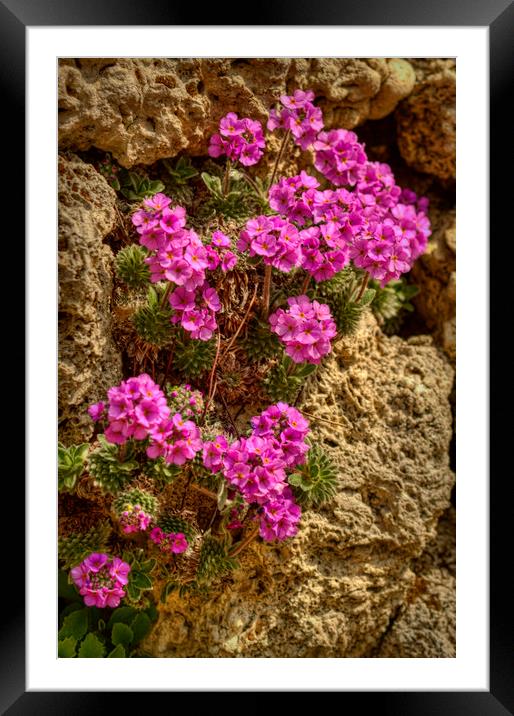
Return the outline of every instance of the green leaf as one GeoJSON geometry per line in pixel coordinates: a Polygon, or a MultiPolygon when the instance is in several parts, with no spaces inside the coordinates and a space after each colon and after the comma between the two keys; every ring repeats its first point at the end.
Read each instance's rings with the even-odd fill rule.
{"type": "Polygon", "coordinates": [[[288,480],[289,484],[296,486],[301,486],[301,485],[303,481],[303,476],[299,473],[294,473],[290,475],[289,474],[288,480]]]}
{"type": "Polygon", "coordinates": [[[145,560],[147,561],[141,563],[140,567],[143,572],[151,572],[154,568],[156,564],[156,559],[152,558],[148,560],[145,560]]]}
{"type": "Polygon", "coordinates": [[[134,618],[130,625],[131,630],[132,628],[133,636],[132,643],[136,643],[142,640],[150,631],[152,626],[149,617],[145,613],[141,612],[134,618]]]}
{"type": "Polygon", "coordinates": [[[205,172],[201,172],[201,177],[203,181],[209,192],[219,199],[223,199],[222,188],[222,183],[220,178],[209,174],[205,172]]]}
{"type": "Polygon", "coordinates": [[[59,615],[59,619],[60,627],[62,627],[65,618],[70,614],[75,611],[77,611],[83,608],[82,597],[80,602],[74,602],[70,604],[61,611],[59,615]]]}
{"type": "Polygon", "coordinates": [[[109,182],[111,186],[115,191],[119,191],[121,187],[120,184],[119,180],[115,177],[114,177],[110,179],[109,182]]]}
{"type": "Polygon", "coordinates": [[[73,600],[82,604],[82,599],[74,585],[70,584],[69,579],[68,573],[63,570],[59,570],[58,577],[58,597],[65,599],[73,600]]]}
{"type": "Polygon", "coordinates": [[[105,652],[105,648],[101,641],[93,634],[89,632],[81,645],[78,654],[79,658],[102,658],[105,652]]]}
{"type": "Polygon", "coordinates": [[[148,186],[149,191],[153,194],[164,191],[165,187],[163,183],[159,180],[149,181],[149,188],[148,186]]]}
{"type": "Polygon", "coordinates": [[[128,647],[133,640],[134,636],[133,630],[126,624],[122,622],[118,622],[113,625],[111,640],[113,644],[116,645],[121,644],[128,647]]]}
{"type": "Polygon", "coordinates": [[[108,655],[108,658],[126,658],[126,654],[124,646],[122,644],[118,644],[108,655]]]}
{"type": "Polygon", "coordinates": [[[140,590],[152,589],[152,581],[144,572],[134,571],[132,575],[131,583],[140,590]]]}
{"type": "Polygon", "coordinates": [[[59,639],[63,639],[68,637],[72,637],[79,641],[86,633],[88,626],[88,609],[84,608],[73,612],[64,619],[63,625],[59,632],[59,639]]]}
{"type": "Polygon", "coordinates": [[[111,628],[116,623],[120,622],[124,622],[128,624],[134,617],[137,613],[137,610],[135,608],[128,606],[123,606],[115,609],[110,618],[106,627],[111,628]]]}
{"type": "Polygon", "coordinates": [[[152,622],[156,621],[158,617],[158,611],[154,604],[150,604],[144,611],[144,612],[149,618],[152,622]]]}
{"type": "Polygon", "coordinates": [[[376,290],[371,288],[367,288],[364,292],[362,296],[357,305],[364,307],[370,304],[373,300],[376,294],[376,290]]]}
{"type": "Polygon", "coordinates": [[[138,601],[141,595],[140,594],[140,590],[133,584],[129,582],[127,586],[127,592],[129,597],[134,601],[138,601]]]}
{"type": "Polygon", "coordinates": [[[58,658],[71,658],[75,657],[77,640],[72,637],[68,637],[59,641],[58,646],[58,658]]]}
{"type": "Polygon", "coordinates": [[[134,172],[128,172],[128,175],[130,183],[135,192],[138,192],[142,181],[142,178],[134,172]]]}
{"type": "Polygon", "coordinates": [[[160,597],[160,602],[164,604],[165,604],[170,593],[175,590],[178,586],[176,582],[167,582],[162,590],[160,597]]]}

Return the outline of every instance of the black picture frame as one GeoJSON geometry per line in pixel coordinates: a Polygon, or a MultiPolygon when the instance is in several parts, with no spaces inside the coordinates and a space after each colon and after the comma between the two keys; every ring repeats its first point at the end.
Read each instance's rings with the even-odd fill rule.
{"type": "MultiPolygon", "coordinates": [[[[343,692],[341,704],[346,709],[355,699],[355,706],[373,708],[381,714],[407,715],[450,714],[457,716],[502,716],[514,713],[513,622],[510,590],[503,583],[511,561],[503,557],[504,549],[511,541],[511,507],[500,475],[511,472],[500,466],[510,411],[504,395],[508,353],[500,344],[501,307],[507,304],[507,285],[509,280],[500,269],[498,250],[490,255],[490,291],[490,377],[490,417],[496,419],[490,437],[490,690],[462,692],[343,692]]],[[[258,7],[259,25],[488,26],[490,35],[490,157],[495,171],[490,173],[490,239],[507,244],[511,233],[506,226],[501,237],[500,232],[512,202],[512,178],[500,176],[499,168],[505,163],[511,131],[511,120],[507,109],[508,91],[512,92],[514,60],[514,5],[508,0],[434,0],[414,3],[407,0],[317,1],[311,4],[301,0],[267,0],[258,7]]],[[[10,164],[10,186],[24,186],[25,106],[25,31],[27,26],[126,25],[194,25],[199,11],[184,3],[177,7],[167,0],[148,0],[138,3],[126,0],[0,0],[0,82],[4,107],[4,137],[18,149],[16,162],[10,164]]],[[[93,692],[25,692],[25,616],[21,585],[25,583],[19,528],[16,547],[7,556],[3,569],[9,584],[10,607],[2,613],[2,629],[0,633],[0,711],[11,716],[47,713],[77,715],[113,709],[113,694],[93,692]]],[[[8,489],[10,504],[24,505],[24,485],[11,479],[8,489]]],[[[221,24],[219,10],[212,6],[201,9],[203,26],[221,24]]],[[[239,18],[240,4],[233,14],[229,5],[223,2],[224,18],[239,18]]],[[[17,211],[14,224],[17,237],[22,231],[23,215],[17,211]]],[[[139,694],[131,694],[132,709],[139,708],[139,694]]],[[[14,352],[21,353],[22,338],[14,352]]]]}

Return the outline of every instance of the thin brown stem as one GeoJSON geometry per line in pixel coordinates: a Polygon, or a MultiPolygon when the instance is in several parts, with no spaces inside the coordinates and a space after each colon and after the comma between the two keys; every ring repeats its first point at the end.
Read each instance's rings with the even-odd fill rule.
{"type": "Polygon", "coordinates": [[[161,308],[165,308],[168,297],[174,285],[173,283],[169,282],[168,283],[165,289],[161,302],[161,308]]]}
{"type": "Polygon", "coordinates": [[[287,144],[291,134],[290,130],[287,130],[283,138],[275,163],[271,177],[268,187],[271,187],[274,183],[276,175],[277,175],[278,167],[283,157],[285,150],[287,144]]]}
{"type": "Polygon", "coordinates": [[[259,198],[266,201],[266,197],[259,188],[256,183],[249,175],[244,172],[240,172],[244,180],[252,187],[259,198]]]}
{"type": "Polygon", "coordinates": [[[249,534],[246,538],[235,545],[233,547],[229,552],[229,556],[233,557],[240,553],[259,533],[259,527],[255,527],[249,534]]]}
{"type": "Polygon", "coordinates": [[[358,294],[355,300],[355,302],[359,302],[368,284],[369,278],[369,274],[366,272],[364,277],[358,294]]]}
{"type": "Polygon", "coordinates": [[[262,319],[265,320],[268,318],[269,310],[271,287],[272,273],[272,265],[266,265],[265,268],[263,289],[262,310],[262,319]]]}
{"type": "Polygon", "coordinates": [[[223,181],[222,188],[223,196],[226,197],[228,193],[230,177],[230,173],[232,165],[231,160],[227,159],[223,181]]]}
{"type": "Polygon", "coordinates": [[[244,326],[247,320],[256,298],[258,289],[257,284],[254,289],[253,295],[245,314],[237,329],[231,338],[228,344],[224,349],[222,356],[223,357],[227,354],[230,349],[244,326]]]}
{"type": "Polygon", "coordinates": [[[311,281],[311,275],[307,274],[302,285],[301,290],[301,295],[303,295],[307,292],[309,285],[311,281]]]}
{"type": "Polygon", "coordinates": [[[199,424],[200,426],[204,423],[206,414],[210,403],[214,395],[215,389],[214,377],[217,365],[219,359],[221,342],[221,335],[218,329],[217,340],[217,348],[215,358],[212,367],[209,379],[209,389],[202,414],[199,424]]]}
{"type": "Polygon", "coordinates": [[[324,419],[317,416],[311,414],[301,409],[301,413],[305,416],[317,421],[323,422],[331,425],[335,425],[340,427],[347,428],[347,426],[343,425],[343,424],[336,421],[324,419]]]}
{"type": "Polygon", "coordinates": [[[218,498],[216,494],[208,489],[194,483],[191,486],[191,487],[202,494],[207,496],[217,502],[218,498]]]}
{"type": "Polygon", "coordinates": [[[222,404],[226,414],[232,427],[234,433],[237,438],[239,438],[240,437],[236,426],[229,409],[224,396],[223,395],[220,391],[219,396],[222,404]]]}

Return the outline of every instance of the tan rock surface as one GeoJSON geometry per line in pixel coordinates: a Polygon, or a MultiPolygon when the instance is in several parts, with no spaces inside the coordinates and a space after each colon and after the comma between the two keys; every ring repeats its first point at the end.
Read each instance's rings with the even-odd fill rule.
{"type": "Polygon", "coordinates": [[[59,220],[58,243],[59,281],[59,438],[66,444],[83,441],[92,435],[92,423],[86,411],[89,404],[104,397],[106,389],[121,380],[121,357],[112,340],[110,322],[110,302],[112,290],[112,253],[110,248],[101,242],[113,228],[115,221],[115,193],[100,174],[91,166],[73,155],[59,157],[58,171],[59,183],[59,220]]]}
{"type": "Polygon", "coordinates": [[[282,94],[298,88],[314,90],[328,126],[354,127],[369,118],[385,117],[413,88],[415,77],[411,65],[404,60],[335,58],[307,59],[85,59],[61,59],[59,69],[59,141],[62,148],[85,150],[93,147],[110,152],[122,166],[129,168],[137,164],[151,164],[162,158],[173,157],[183,150],[192,155],[206,155],[210,135],[216,131],[219,119],[230,111],[265,122],[270,108],[282,94]]]}
{"type": "Polygon", "coordinates": [[[451,414],[448,399],[452,384],[452,371],[443,355],[433,345],[429,337],[406,340],[385,337],[369,314],[355,337],[342,341],[307,388],[302,409],[327,421],[314,424],[314,438],[325,446],[340,468],[339,492],[333,500],[318,510],[305,511],[298,536],[282,545],[251,544],[241,554],[241,569],[205,596],[171,594],[157,626],[144,645],[156,657],[367,657],[414,586],[416,577],[411,565],[435,534],[438,518],[447,509],[454,476],[448,465],[448,447],[451,435],[451,414]]]}
{"type": "Polygon", "coordinates": [[[444,180],[455,179],[456,173],[456,77],[455,60],[431,59],[414,59],[410,61],[416,72],[416,82],[412,93],[400,103],[396,113],[398,144],[402,156],[409,165],[418,170],[438,177],[444,180]]]}
{"type": "Polygon", "coordinates": [[[455,533],[455,511],[452,506],[440,521],[436,538],[428,546],[427,551],[412,565],[416,575],[411,591],[381,641],[378,652],[372,655],[387,658],[454,658],[456,654],[455,533]]]}
{"type": "Polygon", "coordinates": [[[443,349],[451,360],[455,363],[456,355],[456,230],[455,210],[441,211],[435,209],[430,211],[433,232],[426,251],[415,263],[412,272],[413,281],[421,290],[414,300],[417,309],[425,321],[435,340],[443,349]]]}

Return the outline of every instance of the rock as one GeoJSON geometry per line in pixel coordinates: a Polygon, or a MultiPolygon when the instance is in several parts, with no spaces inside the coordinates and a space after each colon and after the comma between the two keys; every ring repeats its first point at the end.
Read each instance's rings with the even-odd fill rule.
{"type": "Polygon", "coordinates": [[[324,112],[327,126],[355,127],[370,117],[382,117],[394,110],[398,102],[409,94],[414,84],[415,76],[410,63],[396,59],[137,59],[84,59],[62,59],[59,64],[59,141],[62,148],[85,150],[93,147],[110,152],[122,166],[129,168],[137,164],[151,164],[160,159],[172,157],[185,150],[189,155],[206,155],[210,135],[215,132],[220,118],[230,111],[265,122],[270,108],[282,94],[298,88],[313,89],[324,112]]]}
{"type": "Polygon", "coordinates": [[[402,156],[408,164],[419,171],[434,175],[443,180],[455,180],[456,170],[456,109],[455,105],[456,87],[456,72],[454,60],[427,59],[413,59],[409,61],[416,71],[416,82],[412,93],[400,103],[396,113],[398,144],[402,156]]]}
{"type": "Polygon", "coordinates": [[[455,210],[439,210],[435,208],[430,210],[430,216],[433,232],[426,251],[415,263],[412,272],[413,281],[421,290],[414,300],[417,309],[425,321],[435,340],[454,363],[456,358],[456,229],[455,210]]]}
{"type": "Polygon", "coordinates": [[[416,576],[412,566],[435,534],[439,517],[448,508],[454,477],[447,460],[452,421],[448,399],[454,374],[444,355],[435,348],[430,337],[418,337],[407,340],[384,337],[371,314],[367,315],[355,337],[343,340],[327,358],[319,374],[306,385],[302,409],[320,420],[312,420],[314,442],[322,444],[339,466],[339,491],[334,499],[317,510],[305,510],[298,536],[282,544],[250,543],[240,554],[241,568],[205,594],[172,592],[153,633],[146,639],[145,648],[158,657],[356,657],[369,655],[415,586],[416,576]],[[188,636],[177,638],[177,614],[188,636]]]}
{"type": "Polygon", "coordinates": [[[66,445],[87,440],[93,434],[93,424],[86,411],[89,404],[103,398],[107,389],[121,380],[121,357],[112,340],[110,326],[110,301],[112,290],[112,252],[102,241],[115,225],[115,193],[100,174],[92,166],[73,155],[59,157],[59,220],[58,243],[59,280],[59,437],[66,445]]]}
{"type": "Polygon", "coordinates": [[[456,654],[456,612],[455,569],[455,511],[452,506],[440,521],[436,539],[430,543],[427,550],[413,566],[416,575],[413,586],[406,599],[381,641],[380,647],[374,656],[386,658],[454,658],[456,654]]]}

